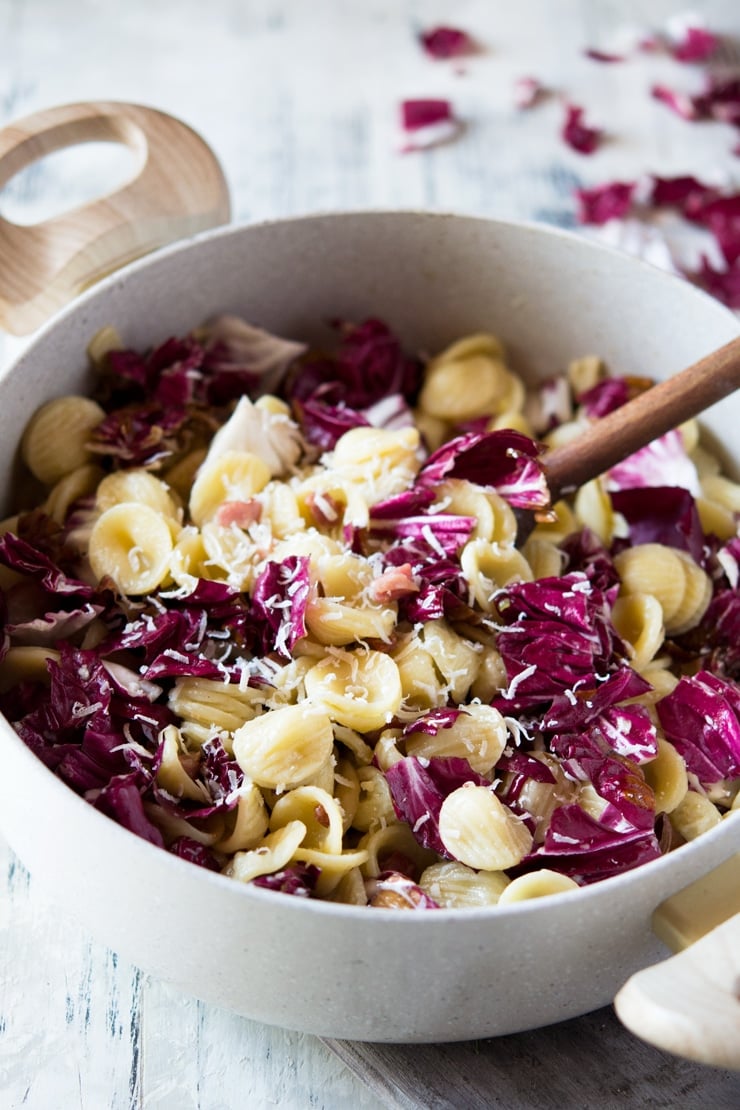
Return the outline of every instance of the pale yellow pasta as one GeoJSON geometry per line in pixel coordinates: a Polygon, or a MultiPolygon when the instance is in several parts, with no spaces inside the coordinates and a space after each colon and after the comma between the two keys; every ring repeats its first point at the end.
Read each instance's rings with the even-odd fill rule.
{"type": "Polygon", "coordinates": [[[462,908],[479,907],[497,904],[503,892],[511,881],[503,872],[477,871],[457,861],[441,861],[428,866],[420,876],[419,885],[437,904],[444,908],[462,908]]]}
{"type": "Polygon", "coordinates": [[[262,793],[254,783],[246,782],[238,789],[238,797],[231,826],[227,834],[217,841],[214,846],[218,852],[230,855],[236,852],[250,850],[258,846],[268,831],[269,821],[267,810],[262,793]]]}
{"type": "Polygon", "coordinates": [[[168,701],[169,708],[182,720],[181,731],[187,740],[199,746],[215,735],[226,737],[226,745],[230,751],[230,735],[242,725],[257,714],[259,706],[259,692],[249,687],[243,689],[237,683],[225,683],[211,679],[196,677],[183,677],[175,680],[168,701]]]}
{"type": "Polygon", "coordinates": [[[367,859],[361,868],[365,878],[375,878],[386,869],[386,860],[397,854],[411,861],[421,870],[436,860],[436,854],[420,844],[407,824],[397,822],[370,830],[360,840],[358,846],[367,852],[367,859]]]}
{"type": "Polygon", "coordinates": [[[489,703],[504,690],[509,686],[505,664],[498,650],[492,647],[484,647],[479,656],[478,667],[470,691],[471,697],[478,699],[482,702],[489,703]]]}
{"type": "Polygon", "coordinates": [[[336,470],[327,470],[301,480],[294,488],[298,510],[307,527],[317,525],[332,530],[339,537],[345,524],[360,528],[367,527],[369,520],[369,502],[377,499],[369,487],[336,470]]]}
{"type": "Polygon", "coordinates": [[[343,836],[343,815],[338,801],[328,791],[312,785],[298,787],[290,790],[277,800],[270,815],[269,824],[270,831],[274,831],[294,820],[301,820],[306,825],[306,833],[302,842],[303,847],[326,853],[335,854],[341,853],[343,836]]]}
{"type": "Polygon", "coordinates": [[[694,417],[679,425],[678,429],[680,433],[683,446],[686,453],[690,455],[699,446],[700,432],[698,421],[694,417]]]}
{"type": "Polygon", "coordinates": [[[103,470],[92,462],[78,467],[58,480],[50,491],[44,504],[45,511],[59,524],[64,524],[71,506],[76,501],[81,498],[86,497],[94,493],[103,476],[103,470]]]}
{"type": "Polygon", "coordinates": [[[165,469],[164,476],[168,485],[185,505],[188,502],[190,491],[198,471],[206,457],[207,452],[205,447],[192,450],[172,465],[165,469]]]}
{"type": "Polygon", "coordinates": [[[107,575],[112,579],[123,594],[138,595],[150,593],[167,579],[173,547],[173,539],[168,522],[149,506],[132,503],[121,503],[107,510],[98,517],[90,534],[88,555],[91,567],[98,581],[107,575]]]}
{"type": "Polygon", "coordinates": [[[272,536],[278,539],[284,539],[305,528],[306,524],[300,510],[295,492],[287,483],[279,481],[272,481],[255,497],[261,508],[260,522],[268,527],[272,536]]]}
{"type": "Polygon", "coordinates": [[[678,550],[658,543],[645,543],[624,549],[615,556],[614,564],[621,581],[621,593],[628,596],[636,593],[652,595],[660,602],[666,631],[670,632],[674,621],[681,607],[687,584],[686,572],[678,550]]]}
{"type": "Polygon", "coordinates": [[[498,904],[502,906],[565,892],[579,889],[578,885],[571,877],[549,869],[543,868],[528,874],[519,876],[511,881],[502,892],[498,904]]]}
{"type": "Polygon", "coordinates": [[[494,337],[481,335],[468,337],[443,351],[428,365],[419,399],[419,408],[433,416],[458,423],[507,409],[515,409],[521,406],[510,402],[515,386],[515,377],[503,363],[500,345],[494,337]]]}
{"type": "Polygon", "coordinates": [[[182,513],[172,496],[167,485],[148,471],[141,468],[133,468],[114,472],[104,477],[97,487],[96,496],[96,507],[101,513],[121,503],[134,503],[148,506],[167,520],[177,524],[181,522],[182,513]]]}
{"type": "Polygon", "coordinates": [[[700,481],[710,474],[719,474],[721,469],[721,465],[717,456],[699,443],[690,453],[690,458],[697,471],[700,481]]]}
{"type": "Polygon", "coordinates": [[[733,538],[738,533],[738,524],[735,514],[728,508],[718,502],[710,500],[705,497],[697,497],[695,502],[702,530],[707,534],[713,534],[723,541],[733,538]]]}
{"type": "Polygon", "coordinates": [[[24,681],[40,682],[46,684],[50,683],[50,677],[47,665],[47,660],[58,661],[60,657],[60,652],[49,647],[29,646],[11,646],[0,660],[0,692],[4,693],[24,681]]]}
{"type": "Polygon", "coordinates": [[[663,737],[659,735],[657,756],[643,766],[645,777],[655,796],[655,813],[670,813],[676,809],[686,796],[688,791],[688,776],[685,761],[673,745],[663,737]]]}
{"type": "Polygon", "coordinates": [[[631,648],[631,665],[641,673],[653,659],[663,643],[665,632],[662,607],[658,599],[651,594],[637,592],[617,598],[612,610],[612,621],[619,635],[631,648]]]}
{"type": "Polygon", "coordinates": [[[544,539],[556,544],[578,530],[578,524],[572,509],[565,500],[559,499],[548,513],[548,519],[539,521],[531,534],[531,538],[544,539]]]}
{"type": "Polygon", "coordinates": [[[407,489],[420,467],[420,433],[415,427],[407,427],[396,430],[365,427],[357,427],[345,432],[337,442],[333,451],[326,459],[329,477],[336,475],[341,481],[357,488],[369,505],[407,489]]]}
{"type": "Polygon", "coordinates": [[[651,685],[651,690],[641,695],[635,701],[646,706],[649,710],[654,721],[658,721],[654,709],[655,704],[663,697],[672,692],[678,683],[679,679],[669,668],[671,662],[665,657],[657,657],[644,667],[641,674],[651,685]]]}
{"type": "Polygon", "coordinates": [[[390,656],[377,651],[360,649],[345,651],[337,648],[312,667],[305,676],[306,694],[315,706],[320,706],[334,721],[363,733],[382,727],[390,721],[400,708],[403,695],[398,667],[390,656]]]}
{"type": "Polygon", "coordinates": [[[678,805],[669,814],[669,820],[674,829],[686,841],[690,841],[708,831],[720,823],[721,819],[720,813],[716,806],[705,795],[689,790],[678,805]]]}
{"type": "Polygon", "coordinates": [[[257,569],[263,558],[264,553],[246,532],[234,525],[222,526],[211,520],[203,524],[200,530],[200,537],[205,557],[201,565],[203,576],[224,581],[240,590],[249,590],[253,584],[257,569]]]}
{"type": "Polygon", "coordinates": [[[512,410],[506,409],[496,416],[489,420],[485,430],[489,431],[504,430],[508,429],[517,431],[531,438],[536,438],[531,424],[523,412],[516,410],[512,410]]]}
{"type": "Polygon", "coordinates": [[[436,619],[425,623],[417,635],[425,650],[431,657],[444,683],[443,694],[445,701],[448,696],[458,704],[463,700],[477,674],[479,659],[482,649],[480,645],[472,643],[456,633],[444,619],[436,619]]]}
{"type": "Polygon", "coordinates": [[[332,893],[346,875],[362,867],[367,859],[367,852],[360,848],[350,849],[334,853],[321,851],[307,847],[302,844],[296,850],[293,857],[295,861],[317,867],[319,871],[315,886],[315,892],[318,897],[326,897],[332,893]]]}
{"type": "Polygon", "coordinates": [[[703,493],[706,498],[721,505],[734,514],[740,514],[740,483],[733,481],[725,476],[717,474],[704,477],[701,483],[703,493]]]}
{"type": "Polygon", "coordinates": [[[392,649],[391,654],[398,669],[404,705],[410,709],[417,710],[438,707],[446,703],[446,689],[440,682],[440,677],[431,652],[426,650],[418,635],[413,634],[400,637],[396,646],[392,649]]]}
{"type": "Polygon", "coordinates": [[[144,802],[144,810],[147,817],[162,833],[166,842],[170,844],[179,837],[186,837],[208,847],[214,847],[223,835],[224,824],[222,818],[217,815],[209,819],[207,828],[200,828],[194,823],[165,810],[162,806],[152,803],[144,802]]]}
{"type": "Polygon", "coordinates": [[[368,901],[364,879],[359,867],[353,867],[344,874],[331,892],[327,896],[329,901],[344,904],[366,906],[368,901]]]}
{"type": "Polygon", "coordinates": [[[678,609],[670,621],[666,621],[666,634],[671,635],[681,635],[698,625],[707,610],[713,594],[713,584],[708,574],[685,552],[677,551],[678,555],[683,564],[685,579],[685,586],[678,609]]]}
{"type": "Polygon", "coordinates": [[[359,788],[359,796],[351,826],[361,832],[367,832],[397,822],[389,789],[385,776],[379,768],[371,765],[360,766],[357,771],[359,788]]]}
{"type": "Polygon", "coordinates": [[[200,783],[194,781],[183,765],[181,757],[188,757],[188,752],[184,746],[181,731],[174,725],[168,725],[159,733],[160,749],[160,764],[156,776],[158,784],[171,795],[178,799],[184,798],[204,804],[210,803],[211,799],[207,789],[200,783]]]}
{"type": "Polygon", "coordinates": [[[551,541],[530,535],[522,548],[522,552],[527,561],[534,579],[559,576],[563,571],[566,558],[565,553],[555,544],[551,541]]]}
{"type": "Polygon", "coordinates": [[[353,761],[347,755],[337,758],[334,774],[334,796],[341,808],[343,833],[346,833],[353,823],[360,797],[360,783],[357,769],[353,761]]]}
{"type": "Polygon", "coordinates": [[[271,874],[283,870],[293,858],[306,833],[306,828],[301,821],[295,821],[273,832],[267,834],[256,848],[245,851],[236,852],[223,870],[223,874],[246,883],[262,875],[271,874]]]}
{"type": "Polygon", "coordinates": [[[501,871],[519,864],[532,847],[533,838],[526,825],[504,806],[489,788],[468,783],[451,792],[444,800],[440,809],[438,823],[440,838],[447,851],[461,862],[477,870],[501,871]]]}
{"type": "Polygon", "coordinates": [[[425,446],[430,453],[436,450],[452,436],[453,432],[452,427],[448,421],[434,416],[417,408],[414,412],[414,423],[419,431],[425,446]]]}
{"type": "Polygon", "coordinates": [[[180,531],[172,549],[169,565],[169,573],[177,586],[186,589],[190,592],[197,586],[198,578],[210,578],[214,576],[206,566],[207,554],[200,531],[195,526],[187,526],[180,531]]]}
{"type": "Polygon", "coordinates": [[[212,518],[223,503],[229,501],[248,501],[266,486],[271,476],[270,468],[256,455],[246,451],[227,451],[211,462],[207,457],[198,472],[190,491],[189,512],[194,524],[201,525],[212,518]]]}
{"type": "Polygon", "coordinates": [[[406,753],[418,758],[455,757],[466,759],[475,772],[484,775],[489,773],[501,757],[508,738],[507,726],[500,712],[492,706],[469,704],[448,727],[438,729],[436,736],[422,731],[411,733],[406,740],[406,753]]]}
{"type": "Polygon", "coordinates": [[[599,477],[579,487],[574,502],[574,511],[579,524],[590,529],[606,546],[610,545],[614,536],[615,521],[610,498],[599,477]]]}
{"type": "Polygon", "coordinates": [[[116,328],[111,325],[106,325],[93,335],[87,345],[86,352],[90,361],[96,368],[100,369],[104,367],[107,361],[107,357],[111,351],[121,350],[124,346],[123,341],[116,328]]]}
{"type": "Polygon", "coordinates": [[[317,773],[332,755],[334,739],[331,723],[326,713],[316,705],[305,703],[300,705],[277,708],[247,721],[236,730],[233,737],[233,753],[245,775],[260,786],[281,790],[286,790],[306,783],[317,773]]]}
{"type": "Polygon", "coordinates": [[[567,378],[576,397],[589,390],[601,381],[606,376],[606,368],[601,358],[594,355],[588,355],[571,361],[567,368],[567,378]]]}
{"type": "Polygon", "coordinates": [[[494,543],[484,540],[472,540],[465,545],[460,556],[460,565],[474,601],[487,613],[493,612],[495,608],[495,595],[501,588],[514,582],[529,581],[533,580],[532,571],[523,553],[512,545],[494,543]]]}
{"type": "Polygon", "coordinates": [[[559,425],[542,437],[544,443],[551,449],[567,445],[575,440],[584,432],[587,422],[580,419],[574,419],[563,423],[559,425]]]}
{"type": "Polygon", "coordinates": [[[322,588],[326,597],[360,601],[365,598],[374,578],[373,569],[367,560],[351,553],[347,552],[337,555],[327,554],[316,559],[311,568],[312,576],[322,588]]]}
{"type": "Polygon", "coordinates": [[[308,557],[311,561],[312,571],[322,567],[326,559],[335,556],[343,556],[342,544],[330,536],[321,534],[316,528],[311,527],[276,543],[271,552],[270,558],[279,562],[292,555],[299,557],[308,557]]]}
{"type": "MultiPolygon", "coordinates": [[[[518,794],[518,804],[535,822],[534,840],[537,844],[542,843],[551,817],[556,808],[575,800],[578,789],[577,785],[566,777],[557,758],[544,753],[533,756],[539,759],[550,771],[555,781],[551,782],[540,781],[532,777],[526,779],[518,794]]],[[[600,811],[604,804],[600,803],[600,811]]]]}
{"type": "Polygon", "coordinates": [[[92,455],[87,445],[92,432],[105,418],[105,411],[92,399],[83,396],[67,395],[47,402],[34,413],[26,427],[21,444],[21,454],[29,470],[46,486],[52,486],[67,474],[92,461],[92,455]]]}
{"type": "Polygon", "coordinates": [[[345,726],[335,723],[334,728],[335,740],[347,748],[354,758],[357,765],[370,764],[373,760],[374,749],[360,736],[359,732],[345,726]]]}
{"type": "Polygon", "coordinates": [[[312,636],[321,644],[340,646],[370,639],[378,639],[389,643],[396,623],[397,606],[393,604],[379,605],[352,605],[327,597],[313,597],[307,604],[305,615],[306,625],[312,636]]]}
{"type": "Polygon", "coordinates": [[[398,748],[398,743],[402,734],[400,729],[385,729],[380,735],[373,751],[373,758],[382,771],[386,771],[392,766],[403,758],[398,748]]]}

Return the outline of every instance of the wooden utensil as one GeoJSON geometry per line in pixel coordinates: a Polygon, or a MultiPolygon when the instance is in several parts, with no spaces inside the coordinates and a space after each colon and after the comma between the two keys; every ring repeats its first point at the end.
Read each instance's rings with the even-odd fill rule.
{"type": "MultiPolygon", "coordinates": [[[[573,440],[547,453],[542,459],[552,504],[565,494],[592,480],[652,441],[726,397],[740,386],[740,335],[720,348],[678,373],[646,390],[633,399],[592,424],[573,440]]],[[[518,541],[523,543],[536,522],[533,513],[518,511],[518,541]]]]}
{"type": "Polygon", "coordinates": [[[136,156],[136,173],[122,188],[93,202],[31,226],[20,226],[0,216],[0,326],[17,335],[28,334],[95,281],[128,262],[159,247],[228,221],[230,213],[228,188],[220,166],[207,144],[188,126],[168,114],[142,106],[116,102],[93,102],[66,105],[35,113],[0,131],[0,188],[25,167],[53,151],[86,142],[116,142],[126,145],[136,156]]]}
{"type": "Polygon", "coordinates": [[[708,874],[672,896],[658,907],[653,916],[653,929],[664,943],[679,954],[633,975],[615,997],[615,1009],[621,1021],[635,1034],[657,1047],[688,1058],[721,1067],[740,1070],[740,856],[739,852],[708,874]]]}

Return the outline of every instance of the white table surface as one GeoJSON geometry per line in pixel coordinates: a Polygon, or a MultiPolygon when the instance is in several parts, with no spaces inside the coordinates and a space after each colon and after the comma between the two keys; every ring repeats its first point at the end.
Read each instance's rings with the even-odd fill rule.
{"type": "MultiPolygon", "coordinates": [[[[179,4],[149,0],[0,0],[0,125],[44,106],[85,99],[118,99],[150,104],[182,117],[209,140],[225,168],[238,222],[302,212],[363,207],[422,207],[574,225],[574,187],[644,173],[690,173],[738,185],[740,160],[732,157],[733,132],[719,123],[688,125],[648,97],[649,86],[659,79],[692,91],[700,84],[697,70],[662,57],[642,56],[623,66],[598,65],[582,56],[583,47],[612,48],[627,26],[659,26],[685,9],[684,3],[593,0],[520,0],[516,3],[428,0],[180,0],[179,4]],[[407,96],[449,96],[467,129],[455,143],[421,154],[398,154],[397,103],[407,96]],[[563,108],[557,96],[525,115],[512,108],[512,84],[522,74],[533,74],[586,108],[588,121],[606,127],[610,139],[593,159],[571,152],[558,137],[563,108]],[[431,61],[417,46],[416,31],[440,23],[457,25],[475,34],[485,50],[461,65],[431,61]]],[[[368,1087],[318,1039],[263,1026],[183,996],[116,958],[59,912],[0,840],[0,1107],[189,1110],[275,1107],[343,1109],[412,1104],[380,1082],[368,1087]]],[[[122,153],[91,149],[52,156],[16,178],[0,196],[1,214],[29,223],[116,185],[128,168],[122,153]]],[[[624,1085],[588,1106],[736,1106],[732,1091],[707,1070],[686,1081],[680,1101],[666,1102],[624,1085]]],[[[722,60],[739,63],[740,8],[730,0],[693,4],[713,28],[728,33],[722,60]]],[[[505,1105],[527,1107],[550,1105],[529,1077],[505,1105]]],[[[0,365],[7,363],[23,343],[0,336],[0,365]]],[[[464,1105],[452,1089],[433,1105],[464,1105]]],[[[29,798],[29,820],[43,820],[29,798]]]]}

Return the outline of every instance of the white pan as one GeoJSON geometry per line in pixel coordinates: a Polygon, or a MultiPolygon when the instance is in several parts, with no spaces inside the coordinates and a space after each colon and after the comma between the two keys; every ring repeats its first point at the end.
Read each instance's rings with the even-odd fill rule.
{"type": "MultiPolygon", "coordinates": [[[[198,997],[266,1022],[336,1038],[388,1041],[446,1041],[506,1034],[567,1019],[609,1003],[630,976],[666,955],[650,924],[664,900],[729,859],[740,847],[740,813],[735,812],[708,834],[645,866],[575,892],[499,908],[412,913],[320,903],[257,889],[196,867],[139,839],[88,805],[44,767],[3,720],[0,724],[0,829],[36,879],[92,935],[151,973],[198,997]]],[[[433,351],[467,333],[488,329],[502,336],[514,366],[527,376],[550,372],[587,351],[600,354],[615,372],[666,377],[734,337],[740,329],[733,314],[686,282],[557,230],[457,216],[403,212],[367,212],[315,216],[211,231],[128,266],[57,314],[0,382],[0,496],[10,501],[19,435],[35,407],[50,397],[87,388],[85,345],[96,330],[111,323],[130,346],[142,347],[185,331],[216,312],[234,312],[280,334],[312,341],[329,318],[383,317],[410,348],[433,351]]],[[[625,1020],[667,1048],[727,1066],[740,1066],[740,1008],[735,991],[740,969],[740,916],[711,935],[702,990],[713,990],[708,1010],[690,999],[687,1017],[663,1018],[661,987],[634,981],[623,995],[625,1020]],[[721,1015],[714,1031],[705,1015],[721,1015]]],[[[74,216],[61,278],[47,249],[47,231],[22,239],[0,224],[4,272],[16,275],[0,292],[0,312],[22,331],[63,300],[73,286],[114,265],[137,250],[136,226],[127,212],[90,247],[89,209],[74,216]]],[[[739,403],[736,396],[707,412],[703,422],[724,445],[728,468],[740,477],[739,403]]],[[[228,218],[221,178],[208,174],[208,155],[199,150],[196,163],[208,179],[201,226],[228,218]]],[[[98,106],[87,114],[117,120],[118,138],[144,143],[147,117],[115,106],[98,106]]],[[[19,158],[17,135],[0,141],[0,182],[41,150],[38,141],[19,158]]],[[[734,880],[721,876],[719,917],[732,914],[731,884],[740,889],[737,867],[734,880]]],[[[160,231],[141,237],[137,249],[156,247],[166,236],[160,231]]],[[[25,122],[26,135],[44,130],[38,120],[25,122]]],[[[668,987],[674,1013],[681,990],[668,987]]],[[[178,160],[174,146],[163,165],[178,160]]]]}

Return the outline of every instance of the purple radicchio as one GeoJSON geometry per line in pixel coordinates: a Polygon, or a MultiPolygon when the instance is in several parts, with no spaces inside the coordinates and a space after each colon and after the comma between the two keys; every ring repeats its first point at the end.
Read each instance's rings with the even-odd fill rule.
{"type": "Polygon", "coordinates": [[[736,685],[706,671],[699,671],[696,675],[682,677],[674,690],[659,701],[656,707],[660,723],[666,737],[683,757],[689,770],[695,774],[703,784],[708,785],[740,776],[740,693],[736,685]]]}
{"type": "Polygon", "coordinates": [[[408,823],[416,839],[422,846],[435,851],[445,858],[451,858],[441,839],[439,832],[439,815],[442,804],[448,795],[467,782],[490,787],[490,782],[472,770],[466,759],[456,757],[423,759],[409,756],[399,760],[386,770],[385,775],[392,797],[394,809],[398,818],[408,823]]]}
{"type": "Polygon", "coordinates": [[[310,559],[306,556],[289,556],[281,562],[269,560],[256,579],[252,592],[252,613],[255,625],[259,630],[260,649],[264,653],[275,651],[289,660],[296,642],[306,635],[305,613],[311,591],[311,581],[309,571],[310,559]]]}
{"type": "Polygon", "coordinates": [[[542,509],[549,505],[549,492],[544,471],[538,459],[542,451],[542,446],[521,433],[509,429],[482,433],[469,433],[450,440],[430,455],[419,471],[417,482],[422,485],[436,485],[445,479],[454,478],[467,480],[487,489],[494,490],[515,508],[542,509]]]}

